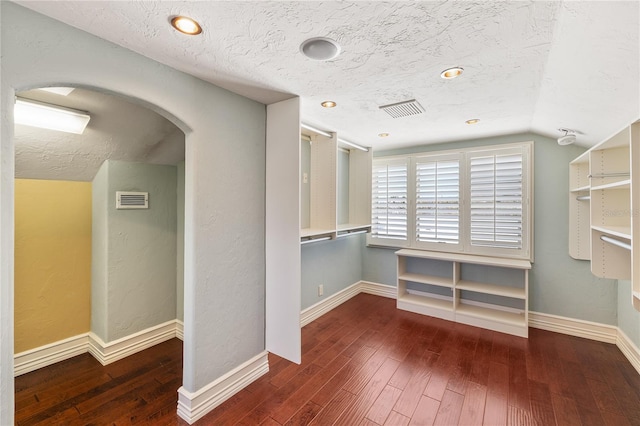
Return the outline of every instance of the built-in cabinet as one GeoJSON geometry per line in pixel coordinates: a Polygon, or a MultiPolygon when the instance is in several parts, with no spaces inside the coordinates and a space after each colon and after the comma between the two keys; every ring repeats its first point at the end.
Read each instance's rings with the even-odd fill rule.
{"type": "Polygon", "coordinates": [[[528,272],[531,267],[530,261],[483,256],[404,249],[396,252],[397,258],[397,308],[405,310],[528,338],[528,272]]]}
{"type": "Polygon", "coordinates": [[[309,151],[308,167],[301,167],[301,189],[302,195],[300,241],[305,243],[342,237],[358,232],[369,232],[371,228],[371,174],[372,154],[371,150],[364,151],[359,149],[341,146],[336,134],[332,133],[328,136],[305,130],[301,139],[304,154],[305,148],[309,151]],[[348,161],[339,161],[339,156],[348,156],[348,161]]]}
{"type": "Polygon", "coordinates": [[[632,280],[633,293],[632,298],[634,306],[640,311],[640,216],[640,127],[640,123],[634,123],[617,134],[587,151],[570,163],[570,183],[569,202],[570,206],[569,253],[572,258],[591,261],[591,270],[594,275],[603,278],[632,280]]]}

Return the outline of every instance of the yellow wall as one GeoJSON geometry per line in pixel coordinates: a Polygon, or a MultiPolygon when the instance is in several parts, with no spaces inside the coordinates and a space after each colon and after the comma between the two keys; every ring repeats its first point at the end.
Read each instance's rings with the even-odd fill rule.
{"type": "Polygon", "coordinates": [[[76,182],[15,179],[15,354],[90,331],[91,298],[91,225],[92,217],[91,182],[76,182]]]}

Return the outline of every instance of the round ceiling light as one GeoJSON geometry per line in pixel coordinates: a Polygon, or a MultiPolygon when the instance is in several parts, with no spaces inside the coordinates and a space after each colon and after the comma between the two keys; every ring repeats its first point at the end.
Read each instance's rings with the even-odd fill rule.
{"type": "Polygon", "coordinates": [[[202,29],[200,25],[196,21],[191,18],[183,16],[176,16],[171,19],[171,25],[177,30],[182,33],[189,35],[196,35],[201,33],[202,29]]]}
{"type": "Polygon", "coordinates": [[[337,103],[333,101],[325,101],[321,103],[321,106],[325,108],[333,108],[337,106],[337,103]]]}
{"type": "Polygon", "coordinates": [[[445,70],[440,74],[443,79],[453,79],[461,75],[464,71],[462,67],[454,67],[445,70]]]}
{"type": "Polygon", "coordinates": [[[377,135],[382,138],[386,138],[386,137],[390,136],[390,134],[385,132],[381,133],[377,135]]]}
{"type": "Polygon", "coordinates": [[[474,118],[475,119],[470,119],[465,121],[465,123],[469,125],[476,124],[480,121],[480,119],[474,118]]]}
{"type": "Polygon", "coordinates": [[[300,51],[306,56],[311,59],[319,61],[327,61],[335,58],[341,53],[341,46],[335,41],[325,37],[316,37],[304,41],[300,46],[300,51]]]}

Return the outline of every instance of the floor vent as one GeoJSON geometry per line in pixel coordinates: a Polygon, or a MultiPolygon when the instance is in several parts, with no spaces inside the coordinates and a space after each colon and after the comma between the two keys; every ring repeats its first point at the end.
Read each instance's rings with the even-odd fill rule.
{"type": "Polygon", "coordinates": [[[132,192],[116,191],[116,209],[148,209],[148,192],[132,192]]]}
{"type": "Polygon", "coordinates": [[[383,110],[387,113],[394,118],[398,118],[421,114],[425,112],[424,108],[419,104],[419,102],[414,99],[410,100],[381,106],[379,108],[383,110]]]}

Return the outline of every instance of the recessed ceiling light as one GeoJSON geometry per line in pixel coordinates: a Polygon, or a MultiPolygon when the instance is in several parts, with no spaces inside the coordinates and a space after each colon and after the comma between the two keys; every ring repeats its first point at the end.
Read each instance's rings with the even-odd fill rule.
{"type": "Polygon", "coordinates": [[[390,134],[385,132],[383,133],[378,134],[378,136],[382,138],[386,138],[386,137],[390,136],[390,134]]]}
{"type": "Polygon", "coordinates": [[[311,59],[321,61],[327,61],[335,58],[341,53],[341,46],[335,41],[325,37],[314,37],[316,38],[311,38],[303,42],[300,46],[300,51],[306,56],[311,59]]]}
{"type": "Polygon", "coordinates": [[[475,124],[477,124],[480,120],[481,119],[473,118],[475,119],[470,119],[465,121],[465,123],[470,125],[475,124]]]}
{"type": "Polygon", "coordinates": [[[171,19],[171,25],[177,30],[182,33],[189,35],[196,35],[201,33],[202,29],[200,25],[196,21],[191,18],[183,16],[176,16],[171,19]]]}
{"type": "Polygon", "coordinates": [[[451,79],[455,78],[459,76],[463,73],[463,68],[459,67],[453,67],[442,71],[441,76],[444,79],[451,79]]]}
{"type": "Polygon", "coordinates": [[[325,101],[321,103],[321,106],[325,108],[333,108],[337,106],[337,103],[333,101],[325,101]]]}

